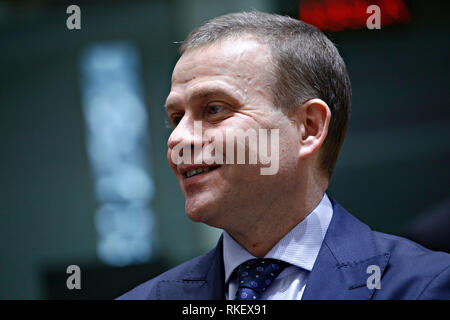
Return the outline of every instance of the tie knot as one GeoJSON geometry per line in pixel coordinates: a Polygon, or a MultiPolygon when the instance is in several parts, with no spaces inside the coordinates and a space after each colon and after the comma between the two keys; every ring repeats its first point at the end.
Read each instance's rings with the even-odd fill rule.
{"type": "Polygon", "coordinates": [[[259,299],[260,295],[264,292],[273,281],[282,271],[288,264],[288,263],[279,260],[267,258],[269,259],[251,259],[241,264],[235,271],[238,278],[238,282],[239,288],[236,295],[236,299],[259,299]],[[245,290],[241,289],[250,289],[253,291],[245,290]]]}

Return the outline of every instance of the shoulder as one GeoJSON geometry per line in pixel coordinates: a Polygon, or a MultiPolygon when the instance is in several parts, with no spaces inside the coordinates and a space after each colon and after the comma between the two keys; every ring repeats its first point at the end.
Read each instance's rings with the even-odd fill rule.
{"type": "MultiPolygon", "coordinates": [[[[381,272],[381,289],[377,289],[373,295],[373,299],[450,299],[450,254],[443,252],[433,251],[405,238],[375,231],[345,210],[336,200],[330,198],[333,205],[333,218],[324,241],[337,263],[355,266],[356,262],[363,266],[373,261],[377,262],[381,272]]],[[[362,279],[367,277],[366,270],[359,270],[362,279]]]]}
{"type": "MultiPolygon", "coordinates": [[[[430,250],[408,239],[393,235],[373,231],[374,237],[378,247],[384,252],[390,252],[390,257],[389,262],[382,279],[382,286],[392,289],[390,294],[392,299],[406,298],[413,299],[450,299],[450,254],[430,250]]],[[[378,292],[382,295],[382,289],[378,292]]]]}
{"type": "Polygon", "coordinates": [[[391,263],[397,263],[405,266],[414,264],[415,267],[421,267],[422,271],[428,270],[435,270],[444,269],[450,266],[450,254],[443,252],[433,251],[422,246],[417,243],[402,237],[384,233],[373,231],[374,236],[380,249],[391,253],[391,257],[390,259],[391,263]]]}
{"type": "Polygon", "coordinates": [[[141,284],[115,299],[118,300],[153,300],[158,299],[159,294],[158,290],[158,283],[166,281],[183,281],[183,279],[191,275],[193,270],[194,270],[200,265],[204,264],[205,262],[210,256],[212,252],[204,254],[187,261],[161,274],[160,275],[141,284]]]}

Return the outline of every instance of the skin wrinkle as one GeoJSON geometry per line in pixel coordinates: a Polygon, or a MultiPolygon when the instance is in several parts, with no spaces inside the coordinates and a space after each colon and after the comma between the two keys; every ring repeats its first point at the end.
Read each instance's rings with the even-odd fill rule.
{"type": "Polygon", "coordinates": [[[304,119],[313,123],[327,120],[323,116],[325,107],[319,101],[308,108],[301,108],[288,116],[286,111],[274,106],[271,87],[275,82],[272,71],[270,51],[268,47],[250,37],[229,40],[186,51],[176,65],[172,78],[172,88],[167,101],[169,114],[175,108],[185,114],[170,136],[168,143],[168,157],[169,163],[179,182],[186,199],[185,210],[190,219],[226,230],[230,235],[254,256],[263,257],[279,240],[305,217],[320,202],[327,183],[320,174],[315,172],[318,149],[323,142],[324,136],[314,127],[321,128],[320,125],[309,126],[304,119]],[[264,165],[248,165],[228,164],[208,173],[202,182],[189,189],[184,188],[184,177],[177,172],[176,164],[171,163],[171,150],[176,144],[185,142],[192,134],[193,120],[201,120],[203,130],[214,129],[224,132],[228,129],[279,129],[279,171],[276,175],[262,176],[259,169],[264,165]],[[203,100],[200,96],[192,99],[195,90],[210,88],[219,86],[227,88],[235,100],[224,98],[225,102],[230,104],[224,116],[205,118],[198,108],[211,101],[222,101],[213,97],[203,100]],[[301,136],[306,132],[309,140],[304,140],[301,136]]]}

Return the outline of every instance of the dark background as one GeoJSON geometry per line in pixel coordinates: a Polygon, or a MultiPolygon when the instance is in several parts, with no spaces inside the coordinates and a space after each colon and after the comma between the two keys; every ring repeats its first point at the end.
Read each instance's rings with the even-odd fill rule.
{"type": "MultiPolygon", "coordinates": [[[[165,126],[163,105],[170,88],[171,72],[178,58],[178,41],[182,41],[189,31],[208,19],[225,13],[254,9],[298,17],[299,1],[208,1],[204,0],[186,1],[41,1],[0,2],[0,197],[0,299],[96,298],[111,299],[164,270],[210,249],[216,244],[221,231],[191,222],[184,214],[184,199],[166,161],[167,141],[170,132],[165,126]],[[86,123],[83,119],[79,61],[84,49],[92,44],[125,40],[133,44],[139,52],[141,68],[140,73],[149,123],[147,132],[149,165],[155,186],[155,193],[151,202],[155,222],[151,257],[147,263],[116,267],[105,264],[97,254],[98,237],[93,215],[98,205],[86,145],[86,123]],[[65,287],[66,267],[72,264],[79,265],[82,271],[82,290],[70,291],[65,287]],[[71,3],[81,7],[81,30],[68,30],[66,8],[71,3]]],[[[376,230],[401,235],[425,230],[414,221],[435,211],[434,207],[449,196],[450,161],[449,29],[449,2],[407,1],[412,16],[410,23],[384,26],[379,30],[346,30],[329,34],[347,63],[353,90],[353,108],[348,133],[328,192],[353,214],[376,230]]]]}

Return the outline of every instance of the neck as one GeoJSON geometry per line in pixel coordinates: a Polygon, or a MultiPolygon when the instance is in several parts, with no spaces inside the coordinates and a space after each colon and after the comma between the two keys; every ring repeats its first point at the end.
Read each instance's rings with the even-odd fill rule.
{"type": "MultiPolygon", "coordinates": [[[[308,188],[303,192],[298,194],[294,194],[290,202],[284,197],[283,203],[277,202],[273,202],[258,213],[254,214],[251,224],[252,226],[251,231],[246,228],[242,228],[242,224],[237,228],[232,228],[226,230],[236,241],[255,257],[262,258],[290,231],[299,223],[307,217],[321,201],[325,189],[318,186],[308,188]]],[[[245,223],[246,227],[250,223],[245,223]]]]}

